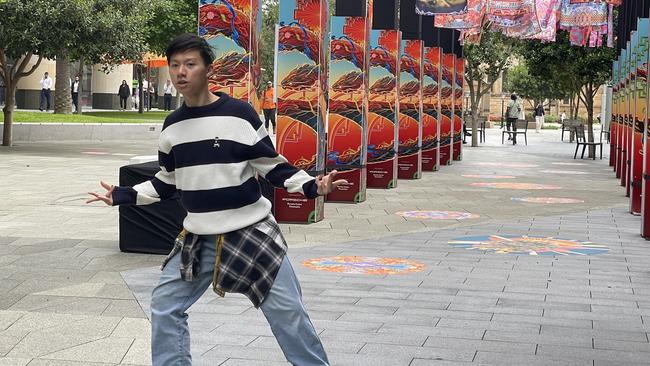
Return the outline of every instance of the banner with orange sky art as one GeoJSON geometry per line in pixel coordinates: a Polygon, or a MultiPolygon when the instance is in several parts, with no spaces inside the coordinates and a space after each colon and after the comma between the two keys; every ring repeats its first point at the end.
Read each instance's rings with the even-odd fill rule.
{"type": "MultiPolygon", "coordinates": [[[[276,64],[277,124],[276,148],[291,164],[305,170],[313,175],[322,174],[325,169],[325,120],[327,108],[327,51],[328,43],[325,39],[327,32],[328,5],[326,0],[281,0],[280,5],[276,64]]],[[[282,189],[276,189],[274,197],[275,217],[280,222],[312,222],[321,220],[323,216],[324,197],[310,200],[298,193],[289,193],[282,189]]]]}
{"type": "Polygon", "coordinates": [[[257,93],[261,77],[259,52],[262,28],[262,17],[261,0],[199,0],[199,35],[206,39],[212,48],[215,56],[209,75],[209,87],[212,92],[221,91],[226,93],[235,98],[249,102],[254,108],[259,109],[259,99],[257,93]]]}
{"type": "Polygon", "coordinates": [[[440,94],[439,81],[441,69],[441,63],[442,49],[439,47],[424,47],[425,53],[423,72],[423,81],[422,100],[423,104],[422,123],[422,171],[435,171],[439,169],[439,126],[438,122],[440,113],[440,94]]]}
{"type": "Polygon", "coordinates": [[[422,107],[422,76],[423,44],[422,40],[403,40],[401,45],[400,66],[400,87],[399,128],[398,175],[399,179],[419,179],[421,175],[421,165],[422,153],[421,149],[422,129],[421,121],[422,107]]]}
{"type": "MultiPolygon", "coordinates": [[[[329,77],[329,104],[328,133],[326,167],[328,171],[335,169],[339,171],[338,177],[348,180],[348,184],[339,186],[327,196],[327,201],[352,202],[361,202],[365,200],[366,192],[368,97],[365,91],[368,89],[368,68],[369,38],[371,17],[355,17],[331,16],[330,62],[329,77]]],[[[372,13],[372,5],[368,3],[368,14],[372,13]]]]}
{"type": "Polygon", "coordinates": [[[367,187],[372,188],[394,188],[397,184],[398,112],[398,88],[397,84],[399,67],[400,31],[396,30],[371,30],[370,35],[369,77],[369,103],[368,112],[367,187]]]}

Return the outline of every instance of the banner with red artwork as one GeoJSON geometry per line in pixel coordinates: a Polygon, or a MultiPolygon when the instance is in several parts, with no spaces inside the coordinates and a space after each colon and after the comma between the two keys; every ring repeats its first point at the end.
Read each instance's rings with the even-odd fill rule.
{"type": "Polygon", "coordinates": [[[421,123],[422,103],[422,72],[423,42],[419,40],[403,40],[401,44],[400,63],[400,74],[399,139],[398,162],[398,178],[403,179],[417,179],[421,177],[421,149],[422,127],[421,123]]]}
{"type": "Polygon", "coordinates": [[[425,54],[423,70],[422,95],[423,108],[422,119],[422,171],[434,171],[439,169],[439,125],[438,121],[440,113],[440,93],[439,82],[441,71],[442,48],[438,47],[425,47],[425,54]]]}
{"type": "Polygon", "coordinates": [[[454,69],[454,90],[453,97],[454,115],[453,124],[454,128],[453,141],[453,160],[462,160],[463,122],[464,124],[463,115],[463,104],[464,72],[464,58],[458,58],[454,55],[455,68],[454,69]]]}
{"type": "Polygon", "coordinates": [[[440,87],[440,92],[441,114],[439,122],[440,124],[440,146],[439,155],[440,165],[450,165],[453,155],[453,117],[454,113],[453,98],[454,90],[455,56],[452,54],[443,53],[442,57],[440,87]]]}
{"type": "MultiPolygon", "coordinates": [[[[339,178],[348,180],[348,184],[339,186],[327,196],[327,201],[354,202],[365,201],[366,191],[368,100],[366,92],[368,88],[368,69],[369,37],[371,22],[371,17],[353,17],[331,16],[330,66],[328,134],[326,167],[328,171],[335,169],[339,170],[339,178]]],[[[372,12],[372,2],[368,3],[368,12],[372,12]]]]}
{"type": "Polygon", "coordinates": [[[394,188],[397,184],[398,118],[398,89],[397,85],[401,34],[396,30],[370,30],[369,81],[368,132],[367,167],[367,188],[394,188]]]}
{"type": "MultiPolygon", "coordinates": [[[[305,170],[313,175],[322,174],[325,169],[325,114],[327,110],[327,42],[323,41],[327,34],[328,4],[326,0],[281,0],[279,7],[279,25],[277,37],[276,74],[276,90],[278,98],[276,148],[293,165],[305,170]]],[[[277,220],[283,222],[312,222],[321,220],[323,216],[324,197],[310,200],[298,193],[289,193],[282,189],[276,189],[274,200],[275,215],[277,220]]]]}
{"type": "Polygon", "coordinates": [[[260,47],[262,23],[262,17],[261,0],[199,0],[199,35],[206,39],[212,48],[215,55],[215,59],[208,75],[210,92],[221,91],[231,96],[251,103],[255,108],[259,110],[259,100],[257,92],[261,78],[259,51],[260,47]]]}

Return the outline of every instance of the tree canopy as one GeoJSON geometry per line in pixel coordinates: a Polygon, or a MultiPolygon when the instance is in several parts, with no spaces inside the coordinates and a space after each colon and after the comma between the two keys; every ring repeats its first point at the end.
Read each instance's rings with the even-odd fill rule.
{"type": "Polygon", "coordinates": [[[516,51],[518,44],[517,40],[506,37],[500,33],[496,32],[491,32],[488,28],[484,28],[479,44],[465,44],[464,48],[465,68],[465,79],[468,85],[470,93],[470,107],[472,118],[472,146],[478,146],[477,133],[478,124],[477,126],[478,109],[482,98],[485,94],[489,93],[494,83],[511,64],[513,55],[516,51]]]}

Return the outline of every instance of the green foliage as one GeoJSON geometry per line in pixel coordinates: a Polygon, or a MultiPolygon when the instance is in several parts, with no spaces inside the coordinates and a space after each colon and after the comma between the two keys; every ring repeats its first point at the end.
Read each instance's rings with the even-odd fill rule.
{"type": "Polygon", "coordinates": [[[279,20],[279,0],[264,0],[262,11],[263,11],[263,22],[261,38],[260,53],[261,66],[264,70],[262,73],[262,81],[261,86],[265,85],[267,81],[273,81],[274,77],[275,32],[275,27],[279,20]]]}
{"type": "MultiPolygon", "coordinates": [[[[87,63],[104,65],[106,70],[124,61],[136,61],[141,59],[143,54],[147,49],[147,29],[146,25],[152,14],[153,4],[150,0],[83,0],[91,2],[90,13],[87,18],[88,26],[83,32],[79,33],[74,47],[69,49],[72,60],[84,59],[87,63]]],[[[77,0],[65,0],[69,1],[79,1],[77,0]]]]}
{"type": "Polygon", "coordinates": [[[43,30],[49,29],[46,25],[50,11],[49,1],[45,0],[22,1],[20,0],[8,0],[0,4],[0,49],[6,57],[11,59],[16,60],[28,53],[32,52],[36,54],[41,54],[36,50],[42,50],[44,45],[44,33],[50,33],[43,30]]]}
{"type": "Polygon", "coordinates": [[[470,93],[470,108],[472,112],[472,146],[478,146],[477,131],[478,122],[477,118],[478,110],[482,97],[490,91],[494,83],[511,64],[511,57],[518,45],[517,41],[506,37],[500,33],[496,32],[491,32],[488,28],[484,28],[479,44],[474,44],[466,43],[464,47],[465,69],[465,79],[467,82],[470,93]]]}
{"type": "Polygon", "coordinates": [[[560,99],[576,93],[581,93],[581,100],[589,112],[593,113],[593,97],[599,86],[611,79],[611,64],[614,57],[614,50],[606,47],[594,48],[571,46],[569,41],[567,32],[559,32],[556,42],[543,44],[537,41],[526,41],[521,53],[525,58],[529,74],[536,78],[549,80],[557,88],[558,94],[555,98],[560,99]],[[585,88],[591,89],[591,95],[586,95],[585,88]]]}
{"type": "Polygon", "coordinates": [[[480,80],[488,80],[492,83],[500,77],[502,72],[510,66],[511,62],[511,57],[515,51],[517,46],[517,41],[507,37],[498,32],[493,32],[486,28],[483,32],[481,38],[480,43],[476,44],[467,43],[464,47],[464,56],[466,61],[465,72],[465,78],[469,83],[476,82],[480,80]]]}
{"type": "Polygon", "coordinates": [[[503,89],[516,93],[525,99],[533,100],[535,104],[543,102],[546,99],[562,99],[568,96],[562,85],[561,79],[546,75],[540,75],[537,73],[531,73],[526,63],[524,62],[508,70],[508,79],[503,89]]]}
{"type": "Polygon", "coordinates": [[[198,0],[157,0],[153,11],[153,15],[148,23],[147,38],[147,42],[151,51],[160,55],[164,55],[164,51],[171,40],[177,35],[183,33],[197,33],[198,15],[198,0]]]}
{"type": "MultiPolygon", "coordinates": [[[[166,116],[171,112],[157,111],[152,111],[141,114],[135,111],[117,112],[87,112],[82,115],[72,114],[57,114],[34,112],[16,111],[13,115],[14,122],[27,123],[162,123],[166,116]]],[[[4,121],[3,117],[0,113],[0,122],[4,121]]]]}

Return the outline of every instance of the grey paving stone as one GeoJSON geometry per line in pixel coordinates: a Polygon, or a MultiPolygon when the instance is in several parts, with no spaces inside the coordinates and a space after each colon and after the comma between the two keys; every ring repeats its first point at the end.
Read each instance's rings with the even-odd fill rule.
{"type": "Polygon", "coordinates": [[[551,366],[588,366],[593,365],[593,360],[589,359],[573,359],[569,360],[563,359],[559,356],[552,357],[534,356],[521,355],[505,353],[478,351],[473,362],[503,365],[512,365],[551,366]]]}

